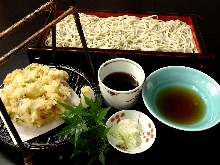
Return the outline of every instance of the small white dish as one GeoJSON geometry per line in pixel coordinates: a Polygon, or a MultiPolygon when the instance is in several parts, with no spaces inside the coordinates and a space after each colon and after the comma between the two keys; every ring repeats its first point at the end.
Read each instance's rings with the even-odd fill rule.
{"type": "Polygon", "coordinates": [[[141,112],[134,110],[122,110],[112,115],[108,120],[106,124],[107,127],[111,127],[117,124],[118,124],[119,121],[125,119],[137,119],[138,123],[139,123],[143,126],[144,130],[143,134],[140,135],[141,139],[142,139],[142,143],[134,148],[128,149],[126,149],[116,146],[116,141],[117,141],[116,137],[115,137],[109,133],[107,135],[108,140],[111,145],[118,150],[125,153],[134,154],[140,153],[145,151],[151,147],[155,140],[156,136],[156,128],[152,120],[145,114],[141,112]]]}

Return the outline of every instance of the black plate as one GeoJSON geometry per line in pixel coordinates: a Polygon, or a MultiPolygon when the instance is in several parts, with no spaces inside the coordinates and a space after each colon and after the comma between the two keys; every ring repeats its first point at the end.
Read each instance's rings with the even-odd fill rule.
{"type": "MultiPolygon", "coordinates": [[[[64,70],[69,73],[69,80],[67,81],[72,89],[76,92],[77,95],[79,95],[81,91],[80,91],[83,86],[87,85],[91,87],[95,94],[95,96],[96,100],[99,96],[100,92],[98,87],[85,73],[78,69],[67,65],[60,64],[58,65],[48,65],[49,67],[64,70]]],[[[65,127],[65,123],[60,126],[44,134],[37,137],[24,142],[24,144],[27,148],[36,150],[49,149],[53,149],[59,146],[63,145],[67,143],[65,140],[66,137],[62,136],[58,137],[54,137],[55,134],[59,133],[60,130],[65,127]]],[[[0,116],[0,141],[1,141],[8,146],[18,148],[18,145],[15,145],[12,140],[7,129],[4,124],[4,123],[0,116]]],[[[2,89],[4,85],[2,85],[4,84],[0,85],[0,89],[2,89]]]]}

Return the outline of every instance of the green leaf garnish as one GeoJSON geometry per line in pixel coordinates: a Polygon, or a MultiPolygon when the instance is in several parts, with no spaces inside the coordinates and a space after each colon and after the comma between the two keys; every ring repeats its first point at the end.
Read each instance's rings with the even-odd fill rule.
{"type": "Polygon", "coordinates": [[[75,147],[73,154],[72,153],[71,158],[76,155],[82,153],[88,154],[92,157],[88,163],[89,165],[97,159],[97,157],[101,161],[103,165],[105,164],[105,158],[104,154],[111,148],[108,148],[109,144],[107,140],[107,134],[110,128],[106,128],[104,121],[105,116],[110,107],[106,108],[102,108],[102,102],[101,95],[95,102],[84,95],[85,103],[90,107],[84,108],[81,103],[77,106],[70,106],[63,103],[58,103],[61,105],[67,110],[59,116],[69,125],[64,128],[57,134],[54,136],[61,136],[70,135],[66,140],[74,145],[75,147]]]}

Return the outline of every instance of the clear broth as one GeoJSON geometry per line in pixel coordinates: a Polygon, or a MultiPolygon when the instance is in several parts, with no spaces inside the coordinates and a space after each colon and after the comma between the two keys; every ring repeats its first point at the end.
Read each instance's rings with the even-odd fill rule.
{"type": "Polygon", "coordinates": [[[202,120],[205,115],[206,111],[206,106],[204,101],[202,97],[195,91],[191,89],[185,87],[179,86],[168,86],[170,87],[166,87],[160,91],[156,94],[155,103],[156,106],[158,110],[164,117],[173,122],[180,124],[186,125],[195,124],[202,120]]]}

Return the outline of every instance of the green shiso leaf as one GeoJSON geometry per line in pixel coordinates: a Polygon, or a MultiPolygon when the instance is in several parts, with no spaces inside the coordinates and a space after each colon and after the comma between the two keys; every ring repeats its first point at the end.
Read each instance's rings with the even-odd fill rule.
{"type": "Polygon", "coordinates": [[[75,129],[75,126],[73,125],[69,125],[64,128],[57,134],[54,136],[59,136],[68,135],[72,133],[75,129]]]}
{"type": "Polygon", "coordinates": [[[106,108],[102,108],[102,103],[101,94],[95,102],[84,95],[85,102],[88,106],[87,108],[83,107],[82,102],[77,106],[70,106],[64,103],[57,102],[61,105],[67,110],[59,116],[69,125],[64,128],[57,134],[54,136],[59,136],[70,135],[65,140],[71,143],[75,146],[73,153],[71,156],[71,158],[76,155],[82,153],[87,154],[91,156],[91,160],[87,163],[90,164],[98,158],[103,165],[105,164],[105,158],[104,154],[111,148],[108,148],[109,144],[107,140],[107,134],[110,128],[106,128],[104,121],[105,116],[110,107],[106,108]]]}

